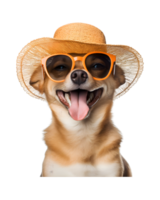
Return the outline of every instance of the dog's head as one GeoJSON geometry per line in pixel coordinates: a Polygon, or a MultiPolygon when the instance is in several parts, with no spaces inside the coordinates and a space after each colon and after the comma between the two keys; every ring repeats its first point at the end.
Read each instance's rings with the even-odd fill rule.
{"type": "MultiPolygon", "coordinates": [[[[117,88],[125,82],[125,78],[123,70],[118,66],[116,65],[115,75],[111,74],[107,79],[100,81],[96,80],[92,77],[90,73],[85,70],[81,61],[76,61],[74,70],[69,73],[63,82],[58,83],[51,80],[46,76],[43,79],[42,74],[42,67],[40,66],[35,70],[31,77],[30,82],[31,86],[40,92],[45,94],[50,107],[53,113],[60,116],[69,118],[78,121],[84,120],[83,121],[87,120],[97,114],[99,109],[106,111],[107,103],[112,102],[115,89],[117,88]]],[[[73,56],[80,56],[77,54],[70,54],[73,56]]],[[[58,73],[64,69],[60,69],[58,73]]]]}

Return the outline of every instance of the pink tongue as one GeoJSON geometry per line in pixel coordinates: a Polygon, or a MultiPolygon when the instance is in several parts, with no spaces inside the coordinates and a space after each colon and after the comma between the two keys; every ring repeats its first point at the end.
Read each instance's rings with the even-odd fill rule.
{"type": "Polygon", "coordinates": [[[73,91],[71,92],[70,93],[71,101],[71,105],[69,109],[69,112],[71,116],[74,120],[81,120],[85,118],[89,110],[89,108],[86,102],[87,98],[87,96],[88,92],[86,91],[73,91]]]}

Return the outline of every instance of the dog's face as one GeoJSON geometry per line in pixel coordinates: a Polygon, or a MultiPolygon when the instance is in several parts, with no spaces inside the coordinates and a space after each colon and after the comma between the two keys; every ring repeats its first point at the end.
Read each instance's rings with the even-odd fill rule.
{"type": "MultiPolygon", "coordinates": [[[[123,71],[118,65],[116,68],[115,75],[111,74],[107,79],[100,81],[96,80],[92,77],[90,73],[85,70],[81,61],[76,61],[74,70],[69,73],[65,79],[65,81],[59,83],[51,81],[46,75],[44,81],[42,78],[42,69],[40,65],[31,76],[30,83],[34,88],[45,94],[50,107],[57,117],[59,115],[67,117],[77,121],[84,121],[90,118],[96,117],[98,110],[100,107],[102,111],[106,111],[107,103],[112,101],[115,89],[117,88],[125,82],[125,79],[123,71]]],[[[69,54],[75,56],[83,56],[78,54],[69,54]]],[[[62,68],[58,73],[61,73],[62,68]]]]}

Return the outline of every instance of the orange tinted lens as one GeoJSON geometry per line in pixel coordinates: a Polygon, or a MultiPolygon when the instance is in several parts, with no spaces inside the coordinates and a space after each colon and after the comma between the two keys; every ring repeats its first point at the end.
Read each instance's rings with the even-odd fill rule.
{"type": "Polygon", "coordinates": [[[110,57],[104,54],[98,53],[93,53],[95,54],[90,54],[85,60],[85,64],[87,68],[87,69],[93,77],[98,78],[103,78],[107,76],[110,70],[111,66],[111,61],[110,57]]]}
{"type": "Polygon", "coordinates": [[[56,56],[49,57],[46,62],[46,68],[51,78],[58,81],[59,80],[64,80],[70,71],[72,67],[72,62],[71,58],[65,55],[54,55],[56,56]]]}

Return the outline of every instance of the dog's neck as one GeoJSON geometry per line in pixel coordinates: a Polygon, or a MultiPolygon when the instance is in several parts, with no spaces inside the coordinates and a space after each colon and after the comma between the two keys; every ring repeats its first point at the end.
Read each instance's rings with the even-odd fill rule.
{"type": "Polygon", "coordinates": [[[52,111],[53,119],[52,123],[48,129],[46,129],[46,132],[50,132],[50,135],[57,135],[57,137],[61,137],[61,136],[66,139],[67,142],[69,137],[70,139],[69,141],[75,140],[73,141],[81,142],[86,138],[87,140],[91,138],[94,138],[103,131],[111,126],[112,122],[111,121],[111,115],[112,101],[107,104],[106,108],[99,106],[98,109],[93,110],[91,114],[87,119],[80,121],[76,121],[71,118],[67,112],[63,110],[65,109],[61,107],[53,104],[49,105],[52,111]]]}
{"type": "Polygon", "coordinates": [[[53,105],[49,105],[52,111],[53,116],[53,120],[51,124],[45,131],[45,135],[44,139],[50,151],[54,152],[54,155],[62,161],[60,162],[70,162],[74,161],[81,162],[91,158],[95,154],[100,143],[103,147],[103,143],[109,144],[116,140],[117,147],[120,143],[121,139],[118,129],[116,129],[112,123],[111,118],[111,112],[112,102],[108,102],[104,110],[104,106],[99,105],[97,111],[95,108],[90,116],[86,119],[82,121],[76,121],[71,118],[68,113],[63,110],[59,107],[53,105]]]}

